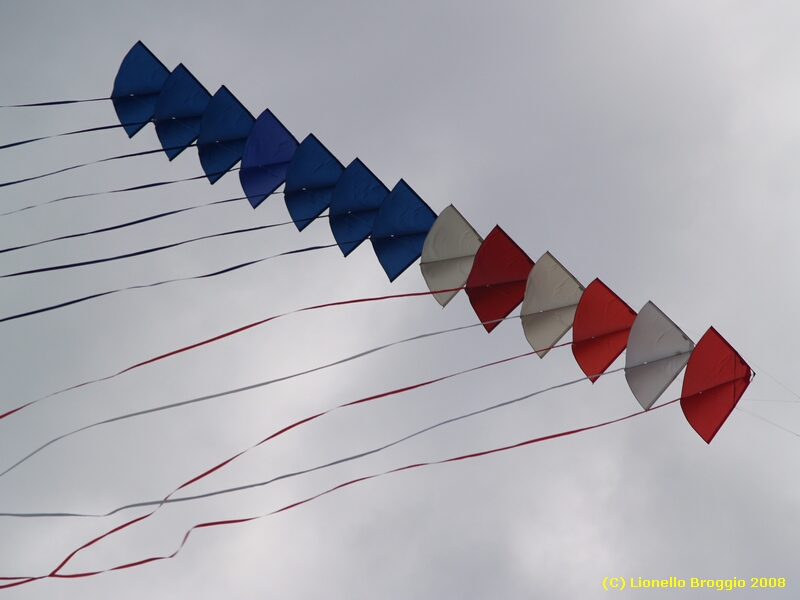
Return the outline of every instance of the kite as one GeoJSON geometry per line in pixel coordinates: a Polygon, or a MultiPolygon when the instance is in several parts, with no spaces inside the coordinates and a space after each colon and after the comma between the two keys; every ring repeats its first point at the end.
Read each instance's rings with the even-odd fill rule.
{"type": "Polygon", "coordinates": [[[742,358],[712,326],[700,340],[688,360],[680,401],[681,407],[688,422],[703,440],[710,443],[733,410],[752,380],[752,370],[742,358]]]}

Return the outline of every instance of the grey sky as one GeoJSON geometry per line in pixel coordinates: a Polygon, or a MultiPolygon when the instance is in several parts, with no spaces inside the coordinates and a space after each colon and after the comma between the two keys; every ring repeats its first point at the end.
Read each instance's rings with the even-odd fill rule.
{"type": "MultiPolygon", "coordinates": [[[[0,5],[0,104],[108,96],[123,55],[140,39],[171,69],[183,62],[212,93],[224,83],[254,115],[269,107],[300,140],[312,131],[345,165],[358,156],[390,189],[402,176],[437,213],[452,202],[484,237],[498,223],[535,260],[548,250],[585,285],[598,276],[637,311],[650,299],[696,342],[712,324],[758,372],[739,407],[794,431],[794,435],[737,409],[709,447],[692,431],[677,405],[601,429],[483,458],[407,471],[361,483],[274,517],[195,533],[175,559],[78,580],[49,580],[2,591],[7,598],[593,598],[603,596],[602,578],[787,578],[787,587],[763,593],[773,599],[797,596],[796,577],[800,376],[796,366],[800,288],[794,273],[800,154],[798,6],[788,2],[491,2],[210,2],[66,3],[9,0],[0,5]]],[[[54,445],[0,479],[0,511],[106,512],[121,505],[164,497],[175,486],[296,420],[349,401],[528,351],[518,320],[510,320],[488,335],[478,327],[405,345],[263,389],[93,429],[54,445]]],[[[416,264],[390,285],[367,242],[345,259],[334,249],[276,259],[225,276],[128,292],[0,326],[0,411],[265,317],[321,302],[425,290],[416,264]]],[[[427,297],[301,313],[122,376],[49,399],[0,422],[0,472],[51,438],[99,420],[280,377],[415,335],[476,322],[463,292],[444,310],[427,297]]],[[[619,373],[441,428],[367,458],[239,494],[162,508],[155,516],[77,555],[64,573],[98,570],[174,551],[194,523],[262,515],[357,477],[505,445],[624,416],[639,407],[619,373]]],[[[256,482],[374,448],[442,420],[581,376],[567,347],[331,414],[270,442],[191,488],[194,494],[256,482]]],[[[333,241],[323,218],[299,234],[292,226],[215,240],[139,259],[0,281],[0,317],[122,286],[204,273],[278,252],[333,241]]],[[[0,218],[0,245],[11,246],[242,194],[235,173],[210,186],[205,180],[138,193],[77,199],[0,218]]],[[[0,273],[113,254],[235,228],[288,220],[279,194],[254,211],[245,202],[205,208],[122,231],[0,255],[0,273]]],[[[0,576],[47,574],[74,548],[138,512],[105,519],[0,519],[0,576]]],[[[98,165],[0,191],[0,212],[66,195],[199,175],[197,152],[190,148],[170,164],[162,155],[98,165]]],[[[129,141],[121,131],[60,138],[1,152],[0,182],[99,158],[158,147],[151,126],[129,141]]],[[[115,122],[110,102],[38,109],[0,109],[0,143],[115,122]]],[[[647,597],[705,598],[717,592],[686,589],[647,593],[647,597]]],[[[679,396],[676,382],[659,403],[679,396]]]]}

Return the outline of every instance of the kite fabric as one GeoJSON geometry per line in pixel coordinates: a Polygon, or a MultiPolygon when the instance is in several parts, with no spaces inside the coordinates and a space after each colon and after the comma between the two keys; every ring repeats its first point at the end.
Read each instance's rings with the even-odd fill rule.
{"type": "Polygon", "coordinates": [[[221,86],[211,99],[201,120],[197,141],[197,146],[201,165],[210,183],[214,184],[242,158],[248,136],[255,122],[255,118],[225,86],[221,86]]]}
{"type": "Polygon", "coordinates": [[[163,149],[170,161],[176,157],[197,139],[203,115],[211,99],[211,95],[183,65],[179,64],[167,79],[158,97],[153,115],[156,132],[163,149]]]}
{"type": "Polygon", "coordinates": [[[285,202],[288,212],[300,232],[330,206],[334,188],[345,170],[342,164],[313,134],[309,134],[300,144],[294,154],[287,168],[284,192],[285,202]]]}
{"type": "Polygon", "coordinates": [[[631,327],[637,314],[599,279],[595,279],[585,289],[578,304],[574,318],[572,351],[577,363],[593,384],[626,348],[631,327]]]}
{"type": "Polygon", "coordinates": [[[528,275],[535,264],[499,226],[495,226],[483,242],[476,253],[473,266],[468,277],[465,290],[473,308],[488,333],[489,333],[523,301],[528,275]]]}
{"type": "Polygon", "coordinates": [[[691,355],[686,368],[680,402],[684,414],[688,422],[706,443],[710,443],[733,410],[749,385],[754,374],[751,368],[719,333],[711,326],[700,340],[691,355]]]}
{"type": "Polygon", "coordinates": [[[355,158],[341,175],[333,190],[329,210],[329,220],[332,233],[345,258],[370,236],[379,207],[389,195],[389,190],[363,163],[360,159],[355,158]]]}
{"type": "Polygon", "coordinates": [[[638,401],[645,410],[650,409],[687,363],[694,347],[693,342],[661,311],[649,300],[638,314],[630,330],[626,355],[625,375],[631,390],[638,401]]]}
{"type": "Polygon", "coordinates": [[[285,182],[289,165],[299,145],[296,139],[272,113],[269,109],[265,109],[254,123],[246,141],[241,161],[239,176],[242,188],[252,207],[256,208],[281,185],[285,182]]]}
{"type": "MultiPolygon", "coordinates": [[[[421,255],[420,269],[428,287],[431,291],[459,288],[463,287],[466,283],[475,260],[475,256],[483,241],[481,237],[452,204],[443,210],[434,222],[425,239],[421,255]]],[[[434,293],[434,297],[443,308],[458,293],[458,289],[454,291],[434,293]]]]}
{"type": "Polygon", "coordinates": [[[572,326],[578,303],[585,289],[577,279],[564,268],[549,252],[545,252],[531,270],[527,280],[524,300],[521,309],[521,321],[525,337],[541,359],[561,339],[572,326]]]}
{"type": "Polygon", "coordinates": [[[402,178],[392,190],[380,207],[374,221],[370,238],[376,255],[391,283],[395,279],[420,257],[425,240],[437,216],[432,210],[402,178]]]}
{"type": "Polygon", "coordinates": [[[111,97],[115,111],[128,136],[132,137],[152,119],[159,94],[170,73],[167,69],[140,40],[132,48],[124,58],[115,79],[111,97]]]}

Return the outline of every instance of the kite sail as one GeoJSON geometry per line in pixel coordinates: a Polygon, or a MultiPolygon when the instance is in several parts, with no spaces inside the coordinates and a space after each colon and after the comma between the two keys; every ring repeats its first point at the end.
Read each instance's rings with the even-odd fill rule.
{"type": "Polygon", "coordinates": [[[712,326],[700,340],[689,358],[684,379],[680,402],[681,407],[688,422],[703,440],[710,443],[733,410],[751,382],[754,372],[742,358],[712,326]]]}
{"type": "Polygon", "coordinates": [[[678,375],[688,361],[694,347],[693,342],[662,312],[652,302],[648,302],[640,311],[630,330],[626,355],[625,375],[632,392],[641,405],[646,410],[650,408],[678,375]]]}
{"type": "Polygon", "coordinates": [[[483,241],[481,237],[452,204],[443,210],[434,222],[424,241],[421,256],[420,269],[428,287],[433,292],[440,290],[454,290],[434,293],[434,297],[442,307],[446,306],[466,283],[473,266],[475,256],[483,241]]]}
{"type": "Polygon", "coordinates": [[[423,246],[428,233],[436,219],[436,214],[411,188],[402,178],[381,205],[375,218],[370,238],[375,252],[390,281],[394,280],[421,256],[423,246]]]}
{"type": "Polygon", "coordinates": [[[477,250],[471,270],[467,280],[465,289],[474,310],[488,334],[524,300],[527,279],[534,263],[525,253],[499,226],[495,226],[477,250]]]}
{"type": "Polygon", "coordinates": [[[162,88],[169,77],[170,72],[140,40],[132,48],[124,58],[115,79],[111,97],[115,111],[128,136],[132,137],[152,119],[162,88]]]}
{"type": "Polygon", "coordinates": [[[574,321],[572,351],[577,363],[593,384],[621,354],[626,348],[631,327],[636,317],[636,313],[600,280],[596,278],[583,292],[575,312],[574,321]]]}
{"type": "Polygon", "coordinates": [[[256,120],[247,138],[243,152],[239,174],[241,186],[252,207],[256,208],[281,185],[285,182],[289,165],[299,145],[295,138],[272,113],[269,109],[265,109],[256,120]]]}
{"type": "Polygon", "coordinates": [[[211,95],[183,65],[179,64],[166,80],[156,102],[153,114],[153,119],[157,135],[163,149],[170,161],[174,159],[198,138],[203,115],[211,100],[211,95]]]}
{"type": "Polygon", "coordinates": [[[576,310],[584,289],[580,282],[561,265],[550,253],[546,252],[535,265],[528,276],[524,300],[521,309],[521,320],[524,333],[529,343],[541,359],[567,332],[572,326],[576,310]]]}
{"type": "Polygon", "coordinates": [[[230,92],[226,87],[222,86],[210,100],[201,120],[197,141],[198,152],[201,165],[210,183],[214,184],[242,158],[249,134],[256,120],[250,113],[230,92]]]}
{"type": "MultiPolygon", "coordinates": [[[[345,169],[341,163],[313,134],[309,134],[297,148],[287,168],[284,195],[286,207],[297,228],[300,232],[330,206],[334,190],[345,169]]],[[[254,208],[259,204],[251,202],[254,208]]]]}
{"type": "Polygon", "coordinates": [[[341,175],[332,192],[329,213],[329,219],[331,231],[345,258],[370,236],[380,206],[389,195],[389,190],[363,163],[360,159],[356,158],[348,166],[341,175]]]}

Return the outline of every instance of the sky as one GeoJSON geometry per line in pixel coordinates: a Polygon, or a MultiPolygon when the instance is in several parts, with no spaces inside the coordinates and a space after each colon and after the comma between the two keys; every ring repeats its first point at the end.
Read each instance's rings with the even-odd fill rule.
{"type": "MultiPolygon", "coordinates": [[[[212,521],[263,518],[194,531],[174,558],[77,579],[47,578],[0,591],[3,598],[576,598],[600,598],[606,579],[683,579],[686,589],[624,590],[629,596],[707,598],[718,591],[690,588],[691,579],[743,580],[752,596],[751,578],[785,578],[785,587],[760,591],[764,598],[796,598],[799,533],[800,370],[796,368],[800,287],[793,275],[800,189],[800,44],[795,31],[800,9],[794,2],[500,2],[144,1],[128,3],[5,0],[0,6],[0,105],[109,96],[121,60],[139,39],[171,70],[182,62],[212,94],[223,84],[256,116],[268,107],[300,141],[313,132],[344,165],[359,157],[390,189],[402,177],[437,213],[452,203],[483,237],[498,223],[535,262],[547,250],[585,285],[599,277],[636,311],[651,300],[696,342],[713,325],[757,372],[743,399],[709,446],[692,430],[676,404],[605,427],[472,459],[405,470],[354,483],[279,514],[264,516],[347,482],[419,463],[440,461],[616,419],[641,411],[619,371],[592,384],[585,380],[428,431],[374,454],[244,491],[163,506],[154,515],[77,553],[59,574],[90,573],[176,552],[190,527],[212,521]]],[[[443,309],[430,297],[403,298],[296,313],[98,383],[46,396],[267,317],[323,303],[427,290],[416,263],[390,284],[367,241],[346,258],[335,248],[275,258],[224,275],[126,291],[0,324],[0,412],[43,399],[0,421],[0,472],[57,437],[107,419],[286,377],[420,335],[478,323],[464,292],[443,309]]],[[[197,475],[292,423],[336,406],[531,351],[516,318],[487,333],[479,326],[396,344],[353,360],[247,391],[86,429],[53,443],[0,477],[0,512],[105,514],[128,504],[158,500],[197,475]]],[[[376,449],[444,421],[583,377],[567,346],[326,414],[267,442],[176,495],[200,494],[257,483],[376,449]]],[[[50,200],[203,174],[192,147],[171,162],[161,154],[96,164],[1,190],[0,243],[9,248],[243,195],[236,174],[127,193],[101,194],[43,205],[50,200]]],[[[0,280],[0,318],[106,291],[208,273],[291,250],[334,242],[324,217],[300,233],[291,225],[197,242],[142,257],[0,280]]],[[[0,274],[121,254],[220,232],[290,220],[279,193],[254,211],[245,200],[198,208],[141,225],[0,254],[0,274]]],[[[82,544],[152,509],[133,508],[105,517],[0,517],[0,577],[45,576],[82,544]]],[[[120,129],[49,139],[0,151],[0,182],[20,179],[103,158],[159,148],[150,125],[130,140],[120,129]]],[[[118,122],[110,101],[41,108],[0,108],[0,144],[118,122]]],[[[680,376],[656,406],[680,397],[680,376]]]]}

